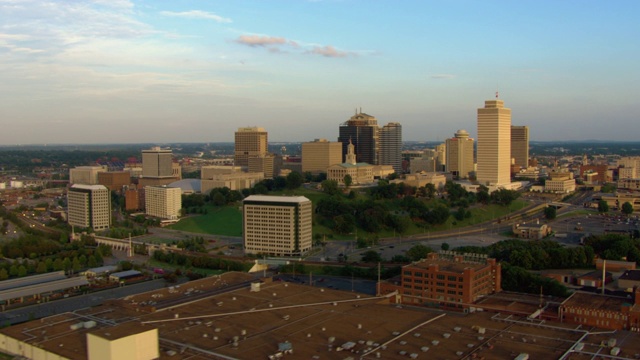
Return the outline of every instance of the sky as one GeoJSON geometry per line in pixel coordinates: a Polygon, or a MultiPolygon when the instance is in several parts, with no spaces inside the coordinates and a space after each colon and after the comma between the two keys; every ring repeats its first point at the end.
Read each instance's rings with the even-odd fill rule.
{"type": "Polygon", "coordinates": [[[403,141],[443,141],[461,128],[477,135],[476,112],[497,93],[512,112],[512,125],[529,125],[531,141],[595,139],[637,141],[640,128],[640,1],[566,0],[443,1],[379,0],[196,0],[192,1],[170,0],[0,0],[0,145],[32,144],[151,143],[232,141],[237,127],[258,126],[267,129],[270,141],[310,141],[319,137],[337,141],[338,127],[358,110],[376,117],[380,126],[392,121],[403,124],[403,141]]]}

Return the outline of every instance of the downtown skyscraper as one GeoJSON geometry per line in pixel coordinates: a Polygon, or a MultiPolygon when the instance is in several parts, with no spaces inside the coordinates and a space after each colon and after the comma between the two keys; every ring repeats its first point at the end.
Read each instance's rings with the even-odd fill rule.
{"type": "Polygon", "coordinates": [[[340,125],[338,141],[342,143],[342,149],[343,158],[345,162],[349,144],[353,144],[358,163],[367,163],[373,165],[391,165],[397,174],[402,172],[402,127],[400,123],[395,122],[391,122],[382,127],[378,127],[378,123],[376,118],[370,115],[356,111],[356,114],[347,121],[340,125]]]}
{"type": "Polygon", "coordinates": [[[342,147],[343,161],[345,161],[349,143],[354,145],[357,161],[374,165],[378,164],[379,138],[379,130],[376,117],[360,112],[356,112],[349,120],[340,125],[338,141],[342,143],[342,147]]]}
{"type": "Polygon", "coordinates": [[[380,129],[380,142],[379,165],[391,165],[396,173],[397,174],[402,174],[402,127],[400,123],[392,122],[387,124],[380,129]]]}
{"type": "Polygon", "coordinates": [[[235,145],[234,162],[235,166],[240,166],[249,167],[249,158],[256,157],[260,157],[264,158],[267,154],[268,150],[268,135],[266,129],[259,127],[240,127],[235,133],[235,145]]]}
{"type": "Polygon", "coordinates": [[[468,131],[460,129],[456,132],[454,137],[446,140],[446,171],[459,178],[467,178],[470,172],[474,171],[474,139],[470,138],[468,131]]]}
{"type": "Polygon", "coordinates": [[[529,128],[526,126],[511,126],[511,157],[514,161],[515,165],[525,169],[528,167],[529,153],[529,128]]]}
{"type": "Polygon", "coordinates": [[[477,110],[477,125],[478,129],[477,144],[477,179],[478,183],[488,186],[502,186],[510,184],[511,180],[510,176],[511,154],[511,109],[504,107],[504,101],[496,98],[495,100],[487,100],[484,107],[477,110]]]}

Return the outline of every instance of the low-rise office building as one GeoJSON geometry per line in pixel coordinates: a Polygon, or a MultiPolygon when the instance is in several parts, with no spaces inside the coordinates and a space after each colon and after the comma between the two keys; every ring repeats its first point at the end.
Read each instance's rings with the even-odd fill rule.
{"type": "Polygon", "coordinates": [[[243,200],[243,228],[245,252],[253,254],[267,254],[277,256],[302,256],[312,249],[312,202],[304,196],[274,196],[252,195],[243,200]]]}
{"type": "Polygon", "coordinates": [[[400,280],[391,280],[380,285],[380,293],[385,294],[397,291],[399,295],[395,300],[404,304],[419,305],[463,310],[484,296],[501,291],[501,266],[496,260],[480,254],[459,254],[448,251],[442,251],[438,253],[430,253],[427,258],[402,267],[400,280]]]}

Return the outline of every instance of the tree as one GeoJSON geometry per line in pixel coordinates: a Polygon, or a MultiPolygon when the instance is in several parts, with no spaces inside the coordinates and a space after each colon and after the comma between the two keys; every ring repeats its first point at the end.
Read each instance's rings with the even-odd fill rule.
{"type": "Polygon", "coordinates": [[[53,270],[57,271],[64,270],[63,263],[62,259],[58,258],[57,257],[53,263],[53,270]]]}
{"type": "Polygon", "coordinates": [[[483,185],[480,185],[478,189],[476,197],[477,201],[483,204],[488,204],[491,198],[487,187],[483,185]]]}
{"type": "Polygon", "coordinates": [[[40,261],[37,266],[36,269],[36,273],[41,274],[45,273],[47,272],[47,268],[45,263],[44,261],[40,261]]]}
{"type": "Polygon", "coordinates": [[[446,251],[450,249],[450,245],[446,242],[443,242],[441,245],[441,250],[442,250],[446,251]]]}
{"type": "Polygon", "coordinates": [[[552,206],[547,206],[544,211],[544,215],[546,219],[551,220],[555,219],[557,214],[557,210],[556,207],[552,206]]]}
{"type": "Polygon", "coordinates": [[[436,189],[434,184],[433,183],[429,183],[425,185],[425,189],[426,195],[428,199],[432,199],[435,195],[436,193],[436,189]]]}
{"type": "Polygon", "coordinates": [[[89,268],[93,268],[98,266],[98,264],[95,256],[91,255],[92,256],[89,256],[87,265],[88,265],[89,268]]]}
{"type": "Polygon", "coordinates": [[[427,213],[426,221],[432,224],[439,225],[444,224],[448,219],[450,215],[449,208],[444,205],[440,204],[440,205],[435,206],[432,210],[427,213]]]}
{"type": "Polygon", "coordinates": [[[342,215],[338,215],[333,218],[334,226],[333,230],[340,234],[347,234],[353,232],[355,225],[355,218],[350,214],[344,214],[342,215]]]}
{"type": "Polygon", "coordinates": [[[338,192],[338,183],[334,180],[325,180],[321,182],[321,187],[324,193],[331,195],[337,194],[338,192]]]}
{"type": "Polygon", "coordinates": [[[633,206],[630,202],[625,202],[624,204],[623,202],[621,209],[623,213],[627,215],[631,215],[633,212],[634,211],[633,206]]]}
{"type": "Polygon", "coordinates": [[[509,205],[521,195],[515,190],[502,189],[502,188],[493,192],[492,192],[490,196],[493,201],[498,204],[505,206],[509,205]]]}
{"type": "Polygon", "coordinates": [[[6,269],[5,268],[1,268],[0,271],[0,281],[8,279],[9,275],[6,269]]]}
{"type": "Polygon", "coordinates": [[[303,183],[304,182],[304,178],[303,177],[299,172],[294,171],[290,173],[289,173],[286,178],[286,187],[291,190],[299,188],[303,183]]]}
{"type": "Polygon", "coordinates": [[[346,188],[349,188],[351,185],[353,180],[351,176],[352,175],[346,174],[343,179],[343,181],[345,185],[346,188]]]}
{"type": "Polygon", "coordinates": [[[308,183],[312,182],[314,178],[313,174],[309,171],[305,171],[303,174],[304,181],[307,183],[308,183]]]}
{"type": "Polygon", "coordinates": [[[81,267],[80,261],[79,261],[78,257],[74,257],[72,263],[72,268],[74,272],[76,272],[80,271],[81,267]]]}
{"type": "Polygon", "coordinates": [[[215,192],[212,197],[211,199],[212,203],[216,206],[221,206],[226,204],[227,200],[223,194],[219,192],[215,192]]]}
{"type": "Polygon", "coordinates": [[[373,250],[369,250],[362,254],[362,260],[363,262],[372,263],[376,263],[382,261],[381,255],[377,252],[373,250]]]}
{"type": "Polygon", "coordinates": [[[426,258],[428,253],[433,252],[431,248],[425,245],[419,244],[417,244],[412,247],[405,252],[406,256],[412,261],[418,261],[418,260],[426,258]]]}
{"type": "Polygon", "coordinates": [[[598,211],[601,213],[605,213],[609,211],[609,207],[608,203],[604,200],[600,200],[598,203],[598,211]]]}
{"type": "Polygon", "coordinates": [[[27,270],[25,266],[21,265],[18,268],[18,277],[23,277],[27,275],[27,270]]]}

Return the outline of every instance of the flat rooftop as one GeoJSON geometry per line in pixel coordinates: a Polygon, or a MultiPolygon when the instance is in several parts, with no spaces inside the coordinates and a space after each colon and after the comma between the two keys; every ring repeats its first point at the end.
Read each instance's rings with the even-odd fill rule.
{"type": "Polygon", "coordinates": [[[613,296],[592,293],[576,292],[563,303],[564,306],[573,307],[578,307],[610,311],[620,312],[623,304],[633,305],[633,299],[629,298],[611,297],[613,296]]]}
{"type": "Polygon", "coordinates": [[[242,203],[251,202],[267,202],[290,203],[298,203],[309,202],[310,200],[303,196],[281,196],[259,195],[251,195],[244,199],[242,203]]]}
{"type": "Polygon", "coordinates": [[[457,262],[445,259],[423,259],[413,263],[408,267],[415,267],[427,269],[432,265],[437,265],[440,271],[454,272],[462,274],[464,270],[470,268],[476,270],[483,269],[490,265],[483,263],[477,262],[463,261],[457,262]]]}
{"type": "MultiPolygon", "coordinates": [[[[109,302],[104,305],[21,324],[0,330],[4,334],[32,343],[71,359],[86,359],[86,333],[108,334],[112,337],[158,328],[160,341],[160,359],[209,359],[222,357],[238,359],[264,358],[278,352],[278,343],[290,342],[295,353],[287,357],[299,359],[406,359],[413,353],[419,358],[442,359],[465,358],[504,359],[514,358],[521,353],[528,353],[531,359],[558,358],[572,347],[589,329],[575,325],[551,321],[529,320],[523,315],[478,311],[468,314],[444,312],[437,310],[391,304],[388,298],[370,296],[357,293],[268,280],[252,288],[253,275],[239,273],[230,273],[109,302]],[[95,327],[72,330],[71,325],[95,320],[95,327]]],[[[526,314],[537,307],[538,297],[507,293],[500,297],[487,297],[486,302],[519,308],[526,314]]],[[[601,332],[602,338],[615,337],[625,354],[640,353],[640,334],[629,332],[601,332]]],[[[600,344],[601,338],[583,340],[592,344],[600,344]]],[[[572,353],[570,359],[581,359],[582,353],[572,353]]]]}

